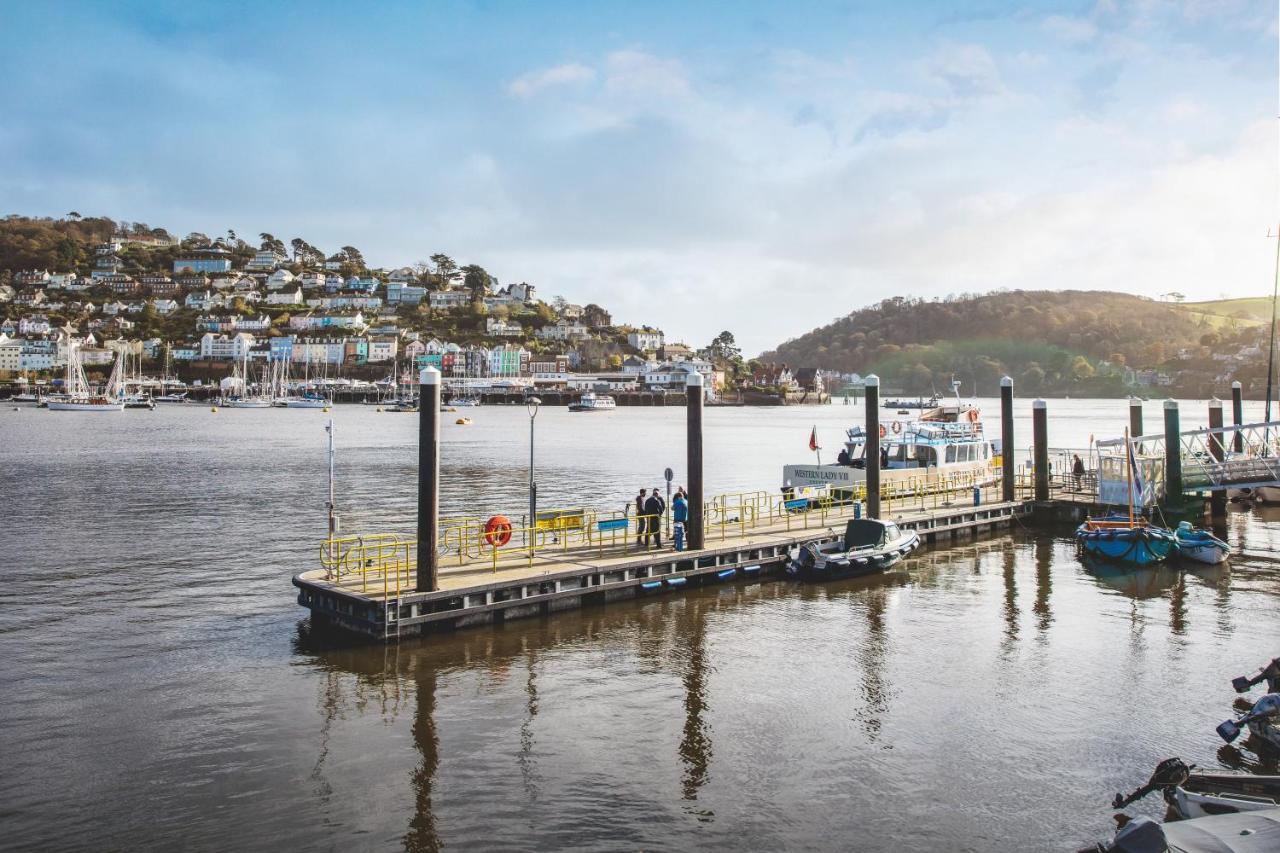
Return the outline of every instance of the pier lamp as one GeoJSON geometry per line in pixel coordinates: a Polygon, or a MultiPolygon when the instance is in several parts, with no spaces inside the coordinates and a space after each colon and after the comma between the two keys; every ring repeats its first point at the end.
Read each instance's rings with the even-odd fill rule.
{"type": "Polygon", "coordinates": [[[541,402],[540,398],[532,395],[525,400],[530,419],[530,452],[529,475],[529,510],[526,534],[527,543],[532,547],[532,535],[528,532],[536,528],[536,489],[534,459],[534,424],[541,402]]]}

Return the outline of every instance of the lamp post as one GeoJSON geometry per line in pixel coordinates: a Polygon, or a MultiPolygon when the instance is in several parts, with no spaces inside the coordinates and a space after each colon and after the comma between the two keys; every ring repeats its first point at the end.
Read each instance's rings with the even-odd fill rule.
{"type": "Polygon", "coordinates": [[[533,542],[531,531],[536,528],[536,515],[537,489],[535,479],[534,456],[534,424],[541,402],[540,398],[535,396],[526,398],[526,405],[530,418],[530,452],[529,475],[529,505],[528,520],[526,528],[526,543],[532,548],[533,542]]]}

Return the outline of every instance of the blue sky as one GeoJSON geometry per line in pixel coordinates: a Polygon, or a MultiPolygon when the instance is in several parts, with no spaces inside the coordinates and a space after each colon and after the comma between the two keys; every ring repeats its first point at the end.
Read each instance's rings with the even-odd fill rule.
{"type": "Polygon", "coordinates": [[[484,266],[503,281],[530,280],[543,294],[610,306],[619,322],[660,324],[673,337],[700,345],[727,327],[751,354],[888,295],[933,296],[1005,288],[1074,287],[1210,298],[1265,293],[1276,248],[1265,236],[1277,217],[1277,44],[1275,7],[1234,1],[975,4],[963,13],[944,3],[142,3],[0,3],[0,211],[56,216],[72,210],[191,231],[300,236],[323,248],[354,244],[374,263],[397,267],[441,251],[484,266]]]}

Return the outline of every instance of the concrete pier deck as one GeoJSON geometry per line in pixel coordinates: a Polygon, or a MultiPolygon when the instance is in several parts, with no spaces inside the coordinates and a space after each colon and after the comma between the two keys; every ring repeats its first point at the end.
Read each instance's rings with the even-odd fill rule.
{"type": "MultiPolygon", "coordinates": [[[[718,534],[708,532],[706,547],[698,551],[648,550],[599,547],[536,550],[532,555],[515,547],[501,554],[495,564],[474,562],[453,568],[442,562],[437,591],[419,592],[414,589],[413,542],[404,542],[405,560],[340,573],[323,567],[294,576],[299,604],[309,609],[316,624],[334,626],[385,642],[419,634],[539,615],[581,606],[676,591],[685,586],[719,582],[751,581],[779,574],[788,549],[801,541],[828,541],[842,535],[848,513],[788,518],[740,532],[726,528],[718,534]]],[[[904,528],[917,531],[926,544],[978,534],[1008,526],[1033,511],[1029,500],[976,506],[955,504],[928,509],[906,509],[886,515],[904,528]]]]}

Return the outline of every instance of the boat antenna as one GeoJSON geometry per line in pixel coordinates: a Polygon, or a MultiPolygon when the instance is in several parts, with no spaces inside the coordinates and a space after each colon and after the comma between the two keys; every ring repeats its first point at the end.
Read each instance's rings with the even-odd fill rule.
{"type": "MultiPolygon", "coordinates": [[[[1264,414],[1264,422],[1270,423],[1271,417],[1271,406],[1273,387],[1273,369],[1275,345],[1277,295],[1280,291],[1280,233],[1276,234],[1277,245],[1275,274],[1273,284],[1272,313],[1270,328],[1270,334],[1264,414]]],[[[1277,155],[1280,159],[1280,115],[1278,115],[1277,155]]],[[[1278,194],[1276,201],[1280,202],[1280,185],[1277,186],[1278,194]]]]}

